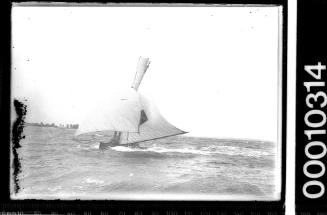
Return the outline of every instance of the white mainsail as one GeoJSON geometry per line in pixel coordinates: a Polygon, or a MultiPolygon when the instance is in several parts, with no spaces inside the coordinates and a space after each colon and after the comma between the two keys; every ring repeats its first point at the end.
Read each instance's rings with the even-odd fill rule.
{"type": "Polygon", "coordinates": [[[112,136],[113,132],[117,131],[121,132],[120,144],[126,144],[142,142],[186,133],[167,122],[159,112],[153,102],[146,98],[137,91],[145,73],[149,65],[149,59],[140,57],[134,81],[130,89],[114,94],[97,104],[87,116],[81,124],[80,122],[76,135],[98,133],[105,135],[109,138],[112,136]]]}
{"type": "MultiPolygon", "coordinates": [[[[140,111],[144,111],[144,115],[146,116],[145,120],[140,120],[140,121],[139,132],[123,133],[122,134],[121,144],[126,144],[142,142],[150,140],[158,139],[166,137],[178,135],[186,133],[186,132],[179,129],[174,126],[164,119],[164,118],[160,113],[156,107],[153,102],[144,97],[143,95],[139,94],[141,103],[143,109],[140,111]]],[[[142,114],[139,115],[142,116],[142,114]]]]}

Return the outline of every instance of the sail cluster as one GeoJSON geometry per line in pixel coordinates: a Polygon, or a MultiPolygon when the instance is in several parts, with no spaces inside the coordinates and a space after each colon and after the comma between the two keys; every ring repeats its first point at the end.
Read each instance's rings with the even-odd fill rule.
{"type": "Polygon", "coordinates": [[[80,125],[76,135],[79,135],[85,133],[93,133],[98,132],[104,134],[108,134],[108,139],[114,130],[122,132],[121,143],[119,144],[127,144],[140,142],[177,135],[186,133],[185,132],[177,128],[164,119],[164,118],[153,103],[141,94],[131,89],[135,93],[126,93],[119,96],[115,96],[113,100],[107,100],[106,102],[99,104],[93,110],[80,125]]]}
{"type": "Polygon", "coordinates": [[[149,58],[140,58],[132,88],[127,89],[117,93],[113,93],[96,104],[86,116],[83,122],[81,122],[76,133],[77,136],[84,134],[100,133],[106,135],[109,139],[115,130],[121,132],[121,140],[120,144],[127,144],[147,141],[186,133],[169,123],[159,112],[154,103],[139,93],[137,90],[146,71],[149,65],[149,58]]]}

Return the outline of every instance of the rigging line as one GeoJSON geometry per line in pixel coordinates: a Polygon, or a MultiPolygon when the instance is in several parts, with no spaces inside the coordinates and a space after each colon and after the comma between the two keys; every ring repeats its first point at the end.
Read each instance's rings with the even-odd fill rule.
{"type": "Polygon", "coordinates": [[[143,142],[154,140],[160,139],[164,138],[178,135],[187,133],[189,132],[182,132],[184,133],[179,133],[165,136],[151,139],[143,140],[129,143],[131,144],[143,142]]]}

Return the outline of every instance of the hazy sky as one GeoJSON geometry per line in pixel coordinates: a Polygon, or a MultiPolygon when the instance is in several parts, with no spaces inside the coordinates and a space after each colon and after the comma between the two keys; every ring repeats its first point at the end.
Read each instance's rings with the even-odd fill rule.
{"type": "Polygon", "coordinates": [[[278,61],[278,27],[279,7],[58,7],[14,7],[12,13],[12,38],[13,52],[12,75],[13,97],[27,99],[28,111],[27,120],[31,122],[78,123],[81,119],[84,111],[95,101],[103,99],[114,90],[131,87],[139,56],[149,57],[152,62],[139,89],[140,93],[153,98],[161,113],[170,123],[194,136],[205,136],[225,138],[247,138],[277,141],[278,61]]]}

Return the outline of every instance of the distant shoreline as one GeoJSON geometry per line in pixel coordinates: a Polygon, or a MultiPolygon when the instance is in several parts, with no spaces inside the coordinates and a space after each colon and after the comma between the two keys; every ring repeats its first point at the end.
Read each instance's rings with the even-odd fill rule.
{"type": "Polygon", "coordinates": [[[52,123],[42,123],[44,122],[38,123],[30,123],[26,122],[25,125],[26,126],[44,127],[63,128],[72,129],[77,129],[79,125],[77,124],[59,124],[59,125],[52,123]]]}

